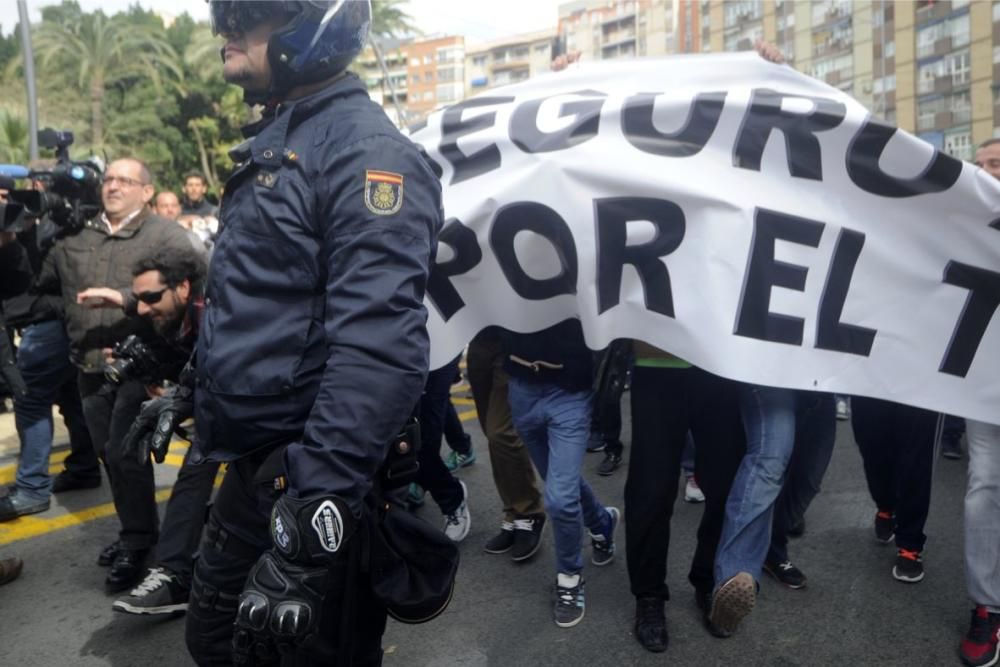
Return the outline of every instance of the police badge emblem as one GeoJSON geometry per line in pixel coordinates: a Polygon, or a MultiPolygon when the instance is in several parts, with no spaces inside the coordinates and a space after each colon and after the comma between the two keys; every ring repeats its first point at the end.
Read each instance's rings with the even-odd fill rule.
{"type": "Polygon", "coordinates": [[[367,208],[374,214],[384,216],[396,214],[401,208],[403,201],[403,176],[396,173],[371,170],[366,170],[366,176],[364,200],[367,208]]]}

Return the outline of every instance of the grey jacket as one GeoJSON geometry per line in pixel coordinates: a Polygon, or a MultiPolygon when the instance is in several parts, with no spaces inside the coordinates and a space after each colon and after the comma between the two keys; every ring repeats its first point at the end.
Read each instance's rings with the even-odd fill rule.
{"type": "Polygon", "coordinates": [[[108,287],[131,293],[132,269],[138,260],[167,245],[190,250],[192,244],[183,228],[176,223],[152,214],[145,209],[112,236],[99,218],[87,222],[83,230],[72,236],[60,240],[46,257],[36,284],[36,291],[61,295],[65,311],[65,319],[73,363],[86,373],[100,373],[104,367],[102,348],[112,347],[130,334],[150,335],[149,323],[142,318],[127,318],[120,308],[86,308],[76,303],[76,293],[90,287],[108,287]]]}

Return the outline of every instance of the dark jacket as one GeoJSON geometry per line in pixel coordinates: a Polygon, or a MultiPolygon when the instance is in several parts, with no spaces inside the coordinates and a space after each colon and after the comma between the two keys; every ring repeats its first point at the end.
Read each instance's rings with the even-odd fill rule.
{"type": "Polygon", "coordinates": [[[503,336],[504,346],[504,367],[510,376],[531,382],[554,384],[571,391],[582,391],[592,388],[594,371],[592,351],[585,344],[581,323],[578,319],[572,318],[541,331],[527,334],[506,331],[503,336]]]}
{"type": "MultiPolygon", "coordinates": [[[[63,309],[61,296],[54,294],[39,294],[32,292],[26,292],[5,301],[3,305],[8,327],[21,329],[32,324],[63,318],[63,309]]],[[[18,235],[18,240],[25,248],[33,274],[37,276],[40,271],[45,257],[51,249],[59,230],[53,222],[47,220],[31,227],[28,231],[18,235]]]]}
{"type": "Polygon", "coordinates": [[[415,146],[395,129],[355,75],[346,75],[316,94],[279,106],[271,116],[243,131],[253,138],[232,151],[237,169],[226,184],[218,236],[209,272],[205,315],[197,351],[196,422],[200,452],[212,460],[232,460],[271,445],[291,442],[284,455],[290,492],[299,497],[339,495],[358,512],[390,443],[419,400],[428,368],[429,345],[423,301],[429,268],[442,218],[440,184],[415,146]]]}
{"type": "Polygon", "coordinates": [[[80,232],[59,241],[45,259],[36,287],[39,293],[60,294],[65,312],[65,320],[73,363],[86,373],[101,373],[105,365],[101,348],[111,347],[132,333],[148,339],[152,332],[149,323],[143,320],[126,317],[122,310],[105,308],[89,309],[75,303],[77,293],[89,287],[108,287],[131,293],[132,269],[137,261],[157,248],[172,245],[189,250],[193,247],[184,229],[176,223],[154,215],[145,209],[112,236],[99,218],[88,222],[80,232]]]}
{"type": "Polygon", "coordinates": [[[217,217],[217,207],[206,199],[203,199],[196,204],[192,202],[186,196],[182,198],[181,206],[181,216],[192,215],[196,215],[202,217],[217,217]]]}
{"type": "MultiPolygon", "coordinates": [[[[0,247],[0,300],[12,298],[27,290],[31,283],[33,276],[26,251],[20,243],[14,242],[0,247]]],[[[3,310],[0,306],[0,375],[15,396],[22,396],[26,390],[22,379],[17,371],[11,340],[6,327],[3,310]]]]}

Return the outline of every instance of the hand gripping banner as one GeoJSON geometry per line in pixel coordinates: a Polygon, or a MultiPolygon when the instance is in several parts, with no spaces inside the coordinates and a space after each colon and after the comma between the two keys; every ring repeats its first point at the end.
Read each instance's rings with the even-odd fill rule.
{"type": "Polygon", "coordinates": [[[427,295],[433,367],[451,360],[479,330],[491,324],[522,332],[537,331],[572,316],[581,319],[589,347],[600,349],[616,338],[641,339],[716,374],[758,384],[873,396],[994,423],[1000,420],[1000,182],[979,169],[936,151],[932,146],[879,120],[842,91],[752,54],[719,54],[592,64],[498,89],[437,112],[413,137],[435,161],[443,183],[446,221],[427,295]]]}

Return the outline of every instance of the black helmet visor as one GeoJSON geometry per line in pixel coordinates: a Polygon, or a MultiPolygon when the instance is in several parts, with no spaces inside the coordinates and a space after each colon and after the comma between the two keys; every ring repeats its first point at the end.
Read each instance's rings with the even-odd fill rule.
{"type": "Polygon", "coordinates": [[[285,16],[288,9],[285,2],[280,0],[210,0],[210,17],[213,34],[245,34],[272,18],[285,16]]]}

